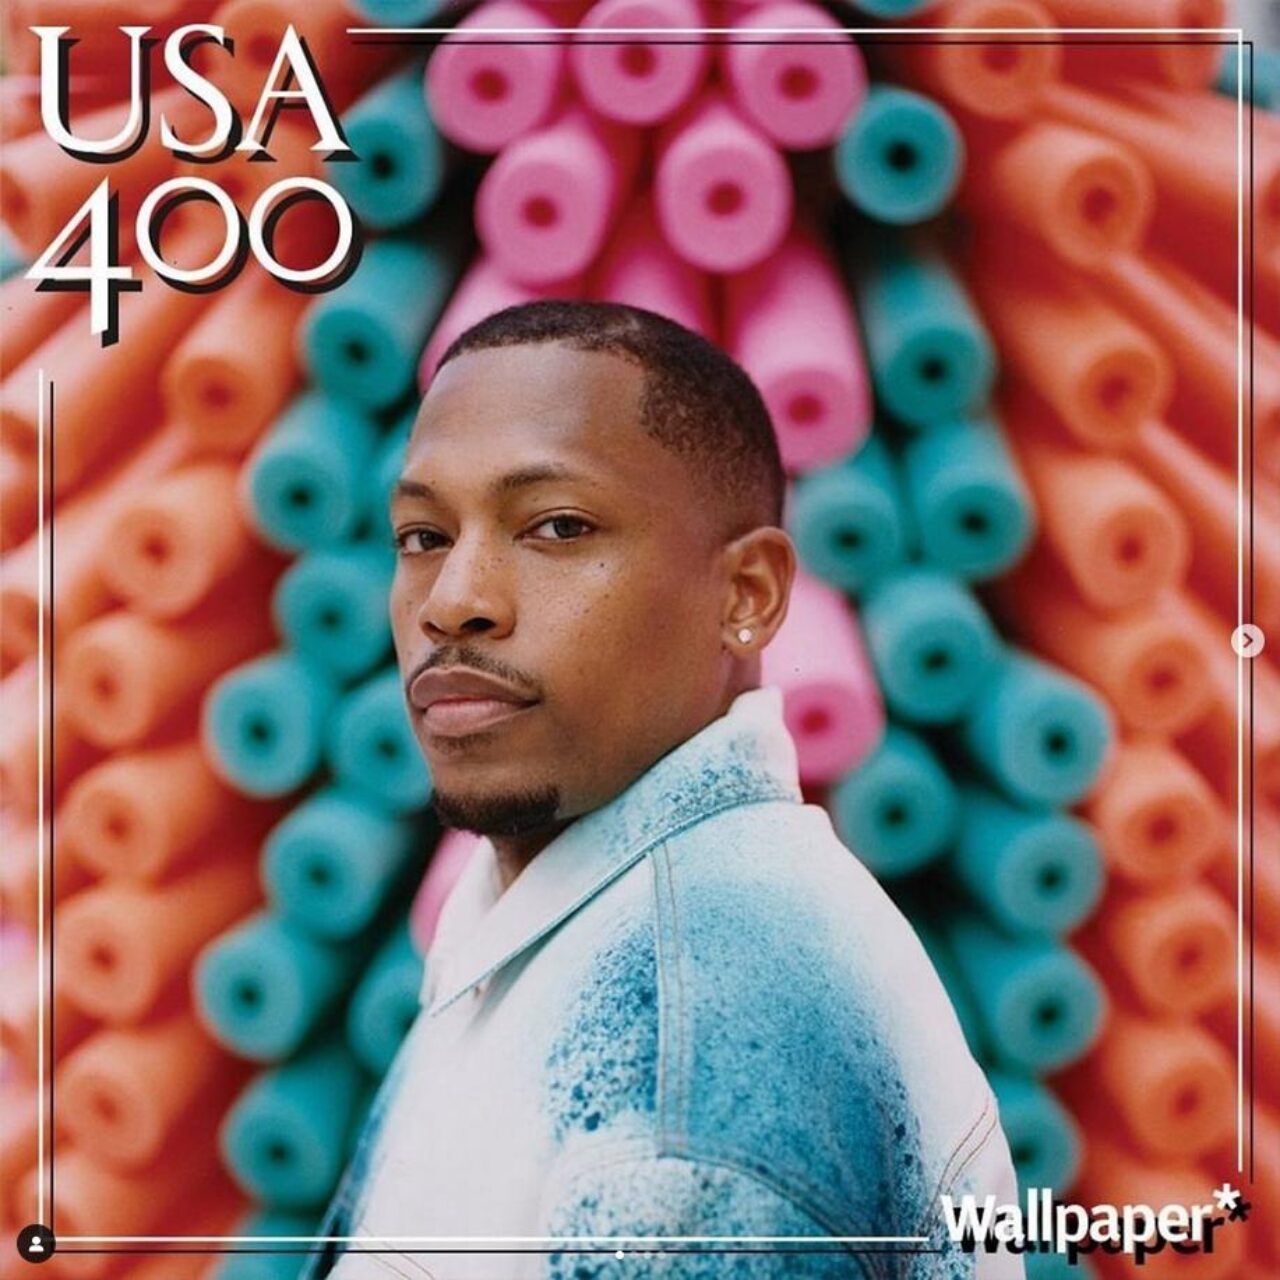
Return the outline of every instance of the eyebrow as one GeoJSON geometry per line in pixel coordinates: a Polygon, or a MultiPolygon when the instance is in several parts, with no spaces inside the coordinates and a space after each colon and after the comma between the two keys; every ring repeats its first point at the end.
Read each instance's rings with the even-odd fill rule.
{"type": "MultiPolygon", "coordinates": [[[[591,478],[566,466],[548,463],[532,465],[505,473],[497,478],[490,486],[490,493],[497,496],[539,483],[551,480],[574,481],[590,484],[594,484],[591,478]]],[[[433,500],[438,496],[428,484],[417,480],[400,479],[396,483],[394,495],[433,500]]]]}

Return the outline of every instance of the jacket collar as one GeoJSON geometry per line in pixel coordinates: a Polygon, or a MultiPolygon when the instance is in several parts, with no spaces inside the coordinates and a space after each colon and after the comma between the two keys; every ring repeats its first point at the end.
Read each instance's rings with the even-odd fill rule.
{"type": "Polygon", "coordinates": [[[740,693],[725,713],[666,754],[608,803],[574,821],[536,855],[505,892],[500,892],[493,843],[484,838],[464,870],[440,917],[423,991],[435,990],[426,1013],[433,1017],[523,953],[575,913],[661,841],[719,811],[739,805],[772,800],[801,801],[795,747],[783,719],[781,690],[769,685],[740,693]]]}

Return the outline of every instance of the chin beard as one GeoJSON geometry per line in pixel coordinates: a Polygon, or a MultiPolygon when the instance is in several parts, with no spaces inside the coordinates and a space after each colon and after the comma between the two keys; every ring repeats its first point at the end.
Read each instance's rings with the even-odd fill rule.
{"type": "Polygon", "coordinates": [[[560,799],[559,787],[550,784],[543,788],[495,795],[452,795],[436,791],[431,803],[439,820],[444,826],[473,832],[482,836],[517,836],[549,826],[556,820],[560,799]]]}

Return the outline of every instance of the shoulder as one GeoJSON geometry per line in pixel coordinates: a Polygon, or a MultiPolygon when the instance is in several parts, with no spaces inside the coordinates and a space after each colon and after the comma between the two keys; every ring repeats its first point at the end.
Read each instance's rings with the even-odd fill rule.
{"type": "Polygon", "coordinates": [[[825,811],[813,805],[770,803],[726,811],[655,850],[652,857],[664,1070],[656,1106],[668,1150],[725,1157],[748,1169],[770,1170],[803,1203],[866,1231],[884,1231],[886,1222],[909,1232],[935,1199],[937,1185],[969,1143],[996,1124],[987,1083],[967,1048],[946,993],[912,928],[876,880],[835,835],[825,811]]]}

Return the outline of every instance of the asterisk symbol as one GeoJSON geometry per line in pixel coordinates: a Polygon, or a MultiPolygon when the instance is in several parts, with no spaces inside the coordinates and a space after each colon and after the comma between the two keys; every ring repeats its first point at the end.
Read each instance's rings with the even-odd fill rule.
{"type": "Polygon", "coordinates": [[[1234,1210],[1240,1201],[1241,1192],[1225,1180],[1221,1187],[1214,1189],[1212,1193],[1219,1209],[1234,1210]]]}

